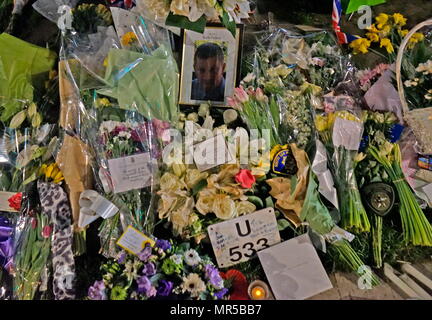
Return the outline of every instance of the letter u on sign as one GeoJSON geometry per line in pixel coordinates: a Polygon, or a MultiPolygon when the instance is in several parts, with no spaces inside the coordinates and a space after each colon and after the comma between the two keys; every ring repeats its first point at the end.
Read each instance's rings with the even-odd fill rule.
{"type": "Polygon", "coordinates": [[[236,224],[236,229],[239,236],[242,237],[248,236],[251,232],[251,229],[249,220],[244,221],[244,223],[246,227],[246,232],[244,233],[243,234],[241,228],[240,224],[242,223],[238,222],[236,224]]]}

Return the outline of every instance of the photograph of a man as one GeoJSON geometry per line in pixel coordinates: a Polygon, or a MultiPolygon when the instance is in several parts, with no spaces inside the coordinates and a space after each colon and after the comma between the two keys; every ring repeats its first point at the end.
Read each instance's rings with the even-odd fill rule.
{"type": "Polygon", "coordinates": [[[222,49],[217,43],[207,42],[200,45],[196,50],[194,56],[194,63],[193,65],[196,78],[192,80],[191,100],[197,100],[224,101],[225,93],[225,81],[224,74],[226,66],[224,59],[224,54],[222,49]]]}

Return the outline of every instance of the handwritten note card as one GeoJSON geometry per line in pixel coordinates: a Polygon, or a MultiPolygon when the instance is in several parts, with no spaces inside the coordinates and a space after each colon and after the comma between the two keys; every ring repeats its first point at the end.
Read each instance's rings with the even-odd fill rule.
{"type": "Polygon", "coordinates": [[[152,176],[150,154],[148,153],[143,153],[130,156],[108,160],[108,164],[114,188],[114,193],[119,193],[137,189],[140,189],[150,185],[152,176]]]}

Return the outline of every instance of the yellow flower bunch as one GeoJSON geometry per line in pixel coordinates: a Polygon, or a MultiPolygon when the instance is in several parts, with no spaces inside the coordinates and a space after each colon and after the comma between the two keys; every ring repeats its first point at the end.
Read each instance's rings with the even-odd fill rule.
{"type": "Polygon", "coordinates": [[[333,125],[336,118],[336,114],[333,112],[332,112],[325,115],[318,115],[316,118],[315,122],[317,130],[321,132],[322,131],[326,131],[331,129],[333,125]]]}
{"type": "Polygon", "coordinates": [[[364,54],[368,52],[368,48],[370,47],[371,43],[371,41],[365,38],[358,38],[350,43],[349,46],[349,47],[353,49],[353,54],[355,55],[359,53],[363,53],[364,54]]]}
{"type": "Polygon", "coordinates": [[[43,164],[39,170],[39,175],[44,177],[47,182],[51,181],[56,184],[62,183],[60,182],[64,180],[64,177],[61,171],[55,162],[51,164],[47,165],[48,164],[43,164]]]}
{"type": "MultiPolygon", "coordinates": [[[[358,117],[353,114],[353,113],[343,110],[345,111],[339,111],[335,112],[335,117],[338,117],[347,120],[358,122],[362,122],[362,120],[358,117]]],[[[334,123],[334,120],[333,121],[334,123]]]]}
{"type": "Polygon", "coordinates": [[[124,34],[121,39],[121,42],[123,46],[127,46],[131,45],[137,41],[138,40],[136,34],[133,32],[128,32],[124,34]]]}
{"type": "MultiPolygon", "coordinates": [[[[401,13],[395,13],[391,15],[381,13],[375,17],[375,23],[368,28],[364,38],[357,39],[350,43],[350,46],[353,50],[353,54],[363,53],[367,53],[371,43],[379,43],[380,48],[385,48],[388,54],[393,53],[398,45],[397,43],[392,43],[390,39],[394,39],[390,36],[395,32],[402,38],[406,36],[409,31],[401,28],[406,25],[407,20],[401,13]]],[[[408,48],[413,48],[417,42],[423,41],[424,37],[422,33],[415,33],[410,39],[408,48]]]]}
{"type": "Polygon", "coordinates": [[[380,47],[385,47],[385,49],[386,49],[388,53],[393,53],[394,51],[393,45],[392,44],[390,40],[391,39],[386,38],[382,38],[380,42],[380,47]]]}

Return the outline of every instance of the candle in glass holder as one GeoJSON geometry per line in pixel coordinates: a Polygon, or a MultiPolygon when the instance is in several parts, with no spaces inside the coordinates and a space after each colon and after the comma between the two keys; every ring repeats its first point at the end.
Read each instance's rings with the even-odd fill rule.
{"type": "Polygon", "coordinates": [[[252,300],[266,300],[270,299],[271,295],[269,288],[266,283],[260,280],[254,280],[249,286],[248,291],[249,295],[252,300]]]}

